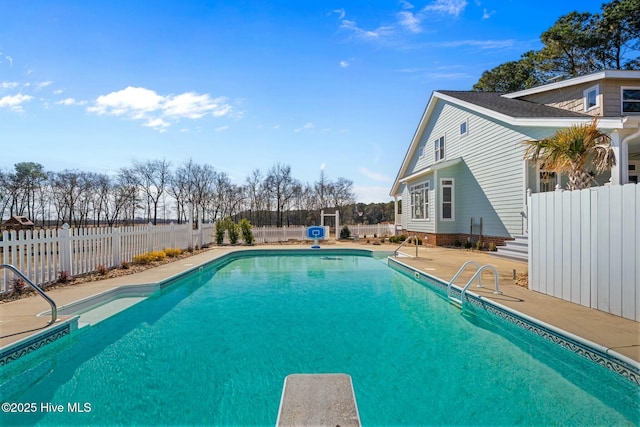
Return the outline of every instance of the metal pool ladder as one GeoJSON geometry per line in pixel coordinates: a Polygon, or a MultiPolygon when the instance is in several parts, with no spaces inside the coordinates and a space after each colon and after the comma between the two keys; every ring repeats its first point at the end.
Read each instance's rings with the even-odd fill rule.
{"type": "Polygon", "coordinates": [[[14,274],[18,276],[28,284],[32,288],[38,293],[48,302],[51,307],[51,319],[50,324],[56,323],[57,315],[57,307],[54,301],[47,295],[43,291],[21,272],[14,266],[10,264],[0,264],[0,269],[6,269],[11,270],[14,274]]]}
{"type": "Polygon", "coordinates": [[[487,265],[480,266],[476,261],[466,261],[450,281],[447,288],[447,296],[450,302],[455,305],[462,308],[463,302],[465,298],[465,293],[473,281],[477,279],[478,284],[477,287],[483,287],[481,281],[481,274],[483,270],[488,269],[493,270],[495,281],[495,287],[494,294],[503,294],[499,289],[499,278],[497,270],[493,265],[487,265]],[[459,299],[451,295],[451,288],[456,279],[460,276],[467,266],[472,264],[476,266],[477,270],[475,273],[462,289],[459,299]]]}

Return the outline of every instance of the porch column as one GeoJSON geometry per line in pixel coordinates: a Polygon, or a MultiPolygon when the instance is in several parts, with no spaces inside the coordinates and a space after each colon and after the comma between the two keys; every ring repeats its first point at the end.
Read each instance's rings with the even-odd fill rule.
{"type": "Polygon", "coordinates": [[[611,145],[613,149],[616,161],[616,165],[611,168],[611,185],[618,185],[628,181],[628,171],[626,166],[628,163],[628,154],[621,144],[620,133],[615,129],[611,134],[611,145]]]}
{"type": "Polygon", "coordinates": [[[394,196],[394,226],[397,226],[398,224],[399,215],[398,214],[398,196],[394,196]]]}

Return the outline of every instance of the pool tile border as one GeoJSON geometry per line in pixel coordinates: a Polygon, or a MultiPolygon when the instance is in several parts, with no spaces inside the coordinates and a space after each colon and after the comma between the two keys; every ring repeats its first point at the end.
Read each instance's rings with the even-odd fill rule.
{"type": "Polygon", "coordinates": [[[8,363],[16,360],[21,357],[57,340],[71,334],[73,328],[74,321],[77,322],[77,317],[61,322],[61,323],[34,335],[28,337],[4,348],[0,353],[0,366],[4,366],[8,363]]]}
{"type": "MultiPolygon", "coordinates": [[[[640,367],[636,366],[633,361],[609,349],[542,322],[470,292],[465,292],[466,301],[481,309],[510,323],[570,351],[583,358],[590,360],[630,381],[640,387],[640,367]]],[[[413,277],[420,283],[435,289],[446,295],[448,285],[439,279],[390,257],[389,266],[413,277]]],[[[460,298],[461,289],[453,284],[451,291],[452,295],[460,298]]]]}

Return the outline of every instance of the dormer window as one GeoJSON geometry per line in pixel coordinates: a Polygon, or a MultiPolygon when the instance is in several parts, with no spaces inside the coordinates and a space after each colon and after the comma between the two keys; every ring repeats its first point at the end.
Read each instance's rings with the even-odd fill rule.
{"type": "Polygon", "coordinates": [[[599,86],[597,85],[587,89],[583,92],[584,102],[584,111],[588,111],[599,106],[598,98],[599,92],[599,86]]]}
{"type": "Polygon", "coordinates": [[[622,87],[622,113],[640,113],[640,87],[622,87]]]}
{"type": "Polygon", "coordinates": [[[467,134],[468,132],[468,126],[467,121],[464,121],[460,123],[460,135],[463,136],[467,134]]]}

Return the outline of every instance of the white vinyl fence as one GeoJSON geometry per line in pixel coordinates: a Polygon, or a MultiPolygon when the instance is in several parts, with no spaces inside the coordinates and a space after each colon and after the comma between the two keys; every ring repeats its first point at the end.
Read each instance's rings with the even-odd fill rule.
{"type": "Polygon", "coordinates": [[[394,224],[383,224],[363,225],[358,224],[354,225],[347,225],[351,233],[351,236],[365,237],[374,237],[374,235],[377,237],[389,237],[395,235],[395,228],[394,224]]]}
{"type": "Polygon", "coordinates": [[[629,184],[621,186],[608,186],[576,191],[561,191],[533,194],[529,204],[529,287],[533,290],[629,319],[640,321],[640,233],[640,185],[629,184]]]}
{"type": "MultiPolygon", "coordinates": [[[[253,227],[252,231],[254,236],[255,242],[259,244],[281,242],[285,242],[291,240],[303,241],[308,240],[306,236],[306,231],[308,227],[304,226],[278,227],[266,227],[253,227]]],[[[329,227],[325,225],[325,236],[329,237],[329,227]]]]}
{"type": "MultiPolygon", "coordinates": [[[[193,230],[191,224],[157,226],[147,225],[111,228],[102,227],[73,229],[66,225],[58,229],[39,230],[3,231],[0,243],[1,263],[12,264],[33,282],[39,284],[55,281],[63,270],[70,275],[78,275],[96,271],[97,266],[116,267],[125,261],[130,263],[135,255],[168,248],[179,248],[184,249],[210,244],[213,238],[214,224],[202,224],[199,229],[193,230]]],[[[6,268],[0,276],[0,292],[8,291],[11,275],[6,268]]]]}

